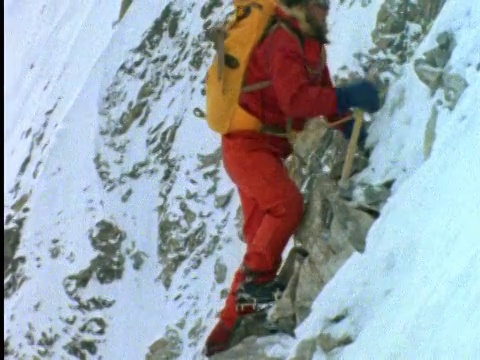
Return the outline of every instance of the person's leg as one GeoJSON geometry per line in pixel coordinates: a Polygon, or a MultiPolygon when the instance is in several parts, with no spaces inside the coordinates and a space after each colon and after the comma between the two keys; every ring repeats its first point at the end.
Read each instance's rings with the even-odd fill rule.
{"type": "MultiPolygon", "coordinates": [[[[245,275],[243,271],[243,266],[239,266],[241,267],[236,271],[223,308],[220,313],[219,320],[214,328],[211,332],[207,340],[205,351],[206,355],[210,355],[224,350],[228,347],[230,340],[232,330],[239,316],[236,307],[236,294],[239,287],[245,280],[245,275]]],[[[239,193],[243,217],[243,238],[246,243],[251,242],[254,237],[257,230],[261,224],[263,215],[254,199],[246,195],[239,189],[239,193]]]]}
{"type": "Polygon", "coordinates": [[[244,230],[244,235],[247,247],[241,267],[237,272],[236,276],[220,318],[231,323],[236,314],[236,300],[239,287],[242,286],[242,298],[248,299],[250,295],[268,299],[271,295],[270,290],[275,291],[284,284],[270,284],[269,288],[259,289],[246,283],[265,284],[274,280],[282,259],[282,253],[289,239],[300,223],[303,213],[303,198],[288,174],[281,159],[266,151],[259,151],[249,152],[245,155],[240,151],[236,151],[233,157],[225,156],[225,166],[230,176],[239,189],[242,207],[245,219],[244,230]],[[241,163],[249,166],[238,166],[238,158],[241,163]]]}
{"type": "Polygon", "coordinates": [[[228,345],[232,329],[238,318],[236,306],[236,294],[240,286],[251,273],[257,274],[253,282],[268,282],[274,279],[281,262],[281,255],[289,239],[299,224],[303,215],[303,198],[293,182],[290,178],[282,160],[273,154],[266,151],[249,151],[240,147],[223,146],[223,158],[225,167],[230,177],[239,190],[244,218],[243,233],[247,248],[241,267],[236,272],[224,307],[220,313],[220,320],[207,339],[207,351],[214,349],[225,349],[228,345]]]}
{"type": "Polygon", "coordinates": [[[265,214],[260,208],[256,200],[245,193],[242,189],[238,189],[241,205],[243,217],[243,237],[246,244],[251,243],[254,238],[256,233],[262,222],[263,218],[265,214]]]}
{"type": "MultiPolygon", "coordinates": [[[[244,221],[243,226],[243,236],[244,240],[247,244],[251,243],[254,238],[256,233],[262,222],[264,213],[259,207],[255,199],[248,196],[239,188],[239,194],[244,221]]],[[[223,308],[220,314],[220,318],[227,327],[233,327],[238,317],[235,298],[236,298],[236,293],[239,287],[245,280],[245,275],[243,266],[240,267],[235,274],[223,308]]]]}
{"type": "Polygon", "coordinates": [[[293,181],[291,180],[282,160],[267,151],[256,151],[236,154],[236,159],[243,157],[240,163],[244,166],[237,165],[237,161],[225,163],[230,176],[236,185],[241,189],[242,199],[249,199],[248,206],[255,209],[250,211],[249,219],[256,219],[245,226],[247,237],[247,250],[243,260],[243,265],[253,273],[275,273],[281,263],[281,255],[288,241],[298,226],[303,216],[303,198],[293,181]]]}

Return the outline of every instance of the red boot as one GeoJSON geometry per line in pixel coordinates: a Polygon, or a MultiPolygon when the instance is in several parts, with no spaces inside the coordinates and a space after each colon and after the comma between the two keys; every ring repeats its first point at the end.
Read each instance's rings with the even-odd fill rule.
{"type": "Polygon", "coordinates": [[[216,353],[221,352],[229,348],[230,340],[231,340],[232,330],[229,328],[220,320],[213,329],[207,339],[203,352],[207,357],[214,355],[216,353]]]}

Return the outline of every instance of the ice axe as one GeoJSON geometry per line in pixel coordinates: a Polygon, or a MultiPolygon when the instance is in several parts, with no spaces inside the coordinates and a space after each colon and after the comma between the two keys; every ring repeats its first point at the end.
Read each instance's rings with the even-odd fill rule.
{"type": "Polygon", "coordinates": [[[342,170],[341,178],[338,184],[340,191],[344,191],[348,190],[349,184],[349,180],[352,170],[355,153],[357,149],[357,145],[363,120],[363,110],[355,109],[353,113],[354,124],[350,140],[348,144],[347,151],[345,159],[342,170]]]}
{"type": "MultiPolygon", "coordinates": [[[[358,141],[362,124],[363,123],[364,111],[360,109],[355,109],[353,112],[354,125],[348,146],[346,155],[344,163],[342,170],[341,178],[338,184],[340,193],[348,191],[349,185],[349,180],[350,176],[351,176],[354,158],[357,148],[358,141]]],[[[378,83],[378,69],[372,67],[368,72],[367,79],[375,83],[378,83]]]]}

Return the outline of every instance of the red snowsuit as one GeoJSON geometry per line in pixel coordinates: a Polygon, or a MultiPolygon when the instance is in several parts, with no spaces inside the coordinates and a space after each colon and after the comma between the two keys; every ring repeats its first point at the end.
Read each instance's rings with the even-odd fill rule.
{"type": "MultiPolygon", "coordinates": [[[[232,328],[238,316],[235,305],[235,294],[240,284],[245,278],[243,267],[255,273],[262,273],[253,280],[259,282],[272,281],[281,263],[281,255],[289,239],[299,225],[303,214],[303,198],[284,166],[283,161],[293,150],[287,139],[250,130],[241,130],[228,133],[222,137],[222,149],[224,165],[228,174],[238,189],[244,218],[243,235],[247,246],[242,266],[236,273],[224,308],[219,315],[221,320],[228,328],[232,328]]],[[[302,130],[306,119],[320,115],[331,117],[336,116],[336,96],[325,61],[324,45],[311,37],[304,37],[302,46],[298,38],[289,29],[279,25],[259,44],[253,50],[245,76],[245,84],[253,84],[266,80],[271,80],[271,86],[260,90],[241,94],[239,102],[242,108],[265,124],[286,128],[287,118],[293,118],[293,129],[302,130]]],[[[290,22],[292,26],[300,29],[299,22],[279,10],[277,14],[290,22]]]]}

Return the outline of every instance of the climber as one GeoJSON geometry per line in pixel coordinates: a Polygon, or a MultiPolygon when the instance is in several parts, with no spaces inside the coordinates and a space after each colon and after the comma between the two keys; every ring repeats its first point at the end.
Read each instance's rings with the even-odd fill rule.
{"type": "MultiPolygon", "coordinates": [[[[238,307],[237,300],[251,297],[256,300],[270,298],[284,289],[284,285],[275,280],[282,258],[282,253],[289,239],[300,224],[303,214],[303,197],[289,176],[283,162],[292,152],[292,146],[284,135],[291,129],[300,132],[308,118],[323,116],[329,120],[349,112],[351,108],[359,108],[371,113],[379,110],[379,98],[376,86],[366,80],[358,80],[341,87],[333,86],[326,63],[325,46],[327,42],[327,31],[326,20],[329,8],[328,0],[282,0],[275,9],[275,15],[284,25],[273,27],[253,49],[244,78],[247,85],[268,79],[272,85],[256,91],[241,93],[238,103],[248,116],[254,116],[270,129],[275,129],[275,134],[252,130],[234,130],[222,136],[222,152],[225,169],[238,190],[244,219],[243,232],[246,249],[240,268],[236,271],[224,307],[220,313],[218,322],[207,338],[204,353],[208,356],[227,349],[239,315],[249,310],[238,307]]],[[[351,125],[344,133],[351,132],[351,125]]]]}

